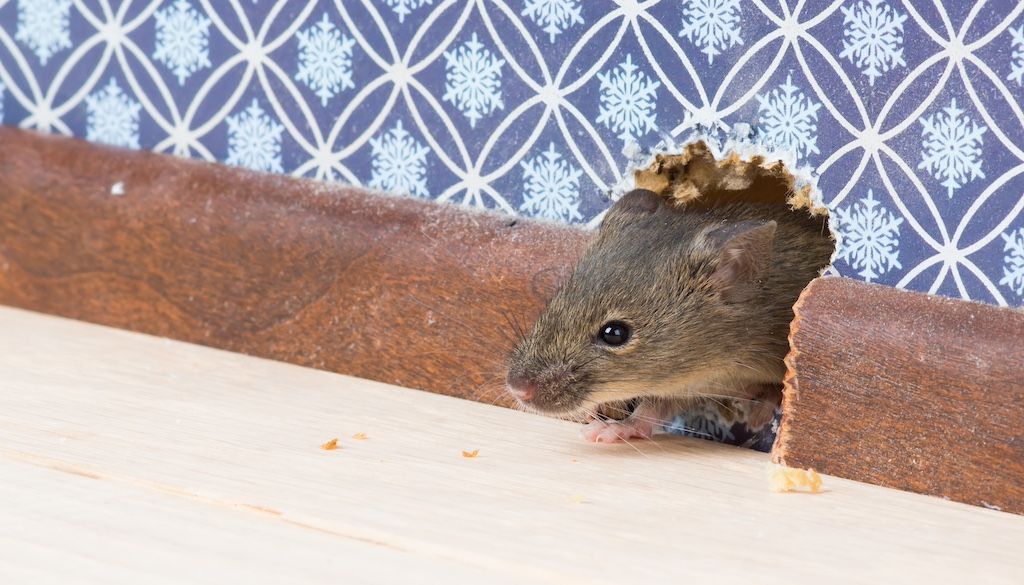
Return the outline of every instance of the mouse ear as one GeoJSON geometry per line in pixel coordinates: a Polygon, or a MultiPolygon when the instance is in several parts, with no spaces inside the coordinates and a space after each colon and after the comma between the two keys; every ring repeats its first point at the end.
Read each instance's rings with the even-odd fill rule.
{"type": "Polygon", "coordinates": [[[664,203],[665,199],[652,191],[641,189],[636,189],[624,195],[617,201],[613,205],[606,214],[601,225],[602,229],[611,226],[620,225],[624,222],[639,216],[652,214],[664,203]]]}
{"type": "Polygon", "coordinates": [[[754,297],[767,279],[770,271],[773,241],[777,226],[775,221],[746,221],[716,229],[706,236],[719,254],[719,262],[711,278],[713,284],[719,291],[726,303],[735,303],[747,301],[754,297]]]}

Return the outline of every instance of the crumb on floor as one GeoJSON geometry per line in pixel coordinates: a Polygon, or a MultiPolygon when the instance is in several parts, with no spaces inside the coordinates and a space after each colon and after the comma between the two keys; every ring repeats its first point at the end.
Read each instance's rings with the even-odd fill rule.
{"type": "Polygon", "coordinates": [[[461,455],[465,458],[473,458],[477,457],[479,453],[479,449],[475,449],[471,451],[463,450],[461,455]]]}
{"type": "Polygon", "coordinates": [[[334,450],[338,448],[338,444],[339,438],[333,438],[320,446],[320,448],[324,450],[334,450]]]}
{"type": "Polygon", "coordinates": [[[801,469],[778,466],[772,472],[770,479],[771,490],[778,492],[785,492],[796,491],[802,488],[806,488],[812,493],[817,493],[821,491],[822,481],[821,477],[814,469],[801,469]]]}

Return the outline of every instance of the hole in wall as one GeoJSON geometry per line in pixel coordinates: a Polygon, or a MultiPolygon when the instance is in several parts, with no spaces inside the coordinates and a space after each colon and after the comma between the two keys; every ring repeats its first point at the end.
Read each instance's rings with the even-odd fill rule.
{"type": "Polygon", "coordinates": [[[781,160],[758,154],[745,156],[731,152],[718,159],[703,140],[686,144],[679,154],[664,153],[656,155],[650,165],[635,170],[633,178],[635,188],[650,190],[670,200],[678,207],[689,210],[703,210],[738,203],[766,204],[782,207],[799,216],[820,221],[822,232],[828,234],[833,244],[831,257],[822,264],[819,275],[830,267],[835,253],[835,235],[829,224],[829,213],[813,183],[802,179],[781,160]]]}
{"type": "Polygon", "coordinates": [[[687,144],[679,154],[657,154],[650,165],[634,172],[635,187],[653,191],[687,208],[704,209],[738,202],[761,203],[787,206],[794,212],[827,219],[828,210],[820,201],[813,184],[802,180],[779,159],[772,159],[756,154],[744,156],[733,152],[717,159],[703,140],[687,144]]]}
{"type": "Polygon", "coordinates": [[[687,144],[679,154],[659,153],[648,166],[635,170],[633,178],[635,188],[650,190],[670,200],[678,207],[689,210],[703,210],[738,203],[766,204],[782,207],[799,216],[819,221],[823,232],[828,234],[833,244],[832,257],[822,264],[819,275],[828,269],[834,256],[835,235],[829,224],[829,213],[813,183],[802,179],[781,160],[758,154],[744,156],[731,152],[717,159],[703,140],[687,144]]]}
{"type": "MultiPolygon", "coordinates": [[[[732,151],[717,157],[704,141],[695,141],[684,146],[680,152],[656,154],[649,165],[637,169],[633,174],[634,188],[650,190],[672,201],[676,206],[689,210],[703,210],[739,203],[767,204],[781,207],[801,217],[811,229],[818,229],[831,243],[827,253],[821,252],[820,239],[814,255],[822,260],[820,268],[803,283],[803,287],[830,267],[835,255],[835,236],[829,224],[829,214],[815,185],[778,158],[751,151],[742,154],[732,151]]],[[[766,451],[775,439],[769,423],[780,415],[781,383],[778,389],[765,391],[756,403],[738,400],[723,404],[720,399],[709,405],[705,416],[716,416],[721,421],[750,425],[760,425],[764,434],[759,444],[752,437],[747,444],[766,451]]]]}

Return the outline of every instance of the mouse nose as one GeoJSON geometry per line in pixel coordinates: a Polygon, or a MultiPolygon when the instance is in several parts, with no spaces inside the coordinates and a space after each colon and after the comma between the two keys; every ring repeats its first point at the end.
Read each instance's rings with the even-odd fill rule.
{"type": "Polygon", "coordinates": [[[536,383],[520,377],[510,377],[507,382],[507,389],[510,394],[522,401],[529,401],[536,395],[537,387],[536,383]]]}

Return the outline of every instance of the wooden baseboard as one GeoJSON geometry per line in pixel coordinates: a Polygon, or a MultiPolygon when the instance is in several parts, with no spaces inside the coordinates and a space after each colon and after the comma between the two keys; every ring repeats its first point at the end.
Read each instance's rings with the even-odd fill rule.
{"type": "Polygon", "coordinates": [[[773,453],[775,461],[798,467],[812,467],[824,473],[1024,514],[1024,416],[1024,312],[970,302],[934,297],[838,278],[813,280],[796,304],[783,405],[784,415],[773,453]]]}
{"type": "Polygon", "coordinates": [[[164,155],[110,148],[0,126],[0,303],[450,395],[500,402],[504,355],[514,341],[514,322],[529,324],[571,267],[587,240],[583,230],[404,198],[390,197],[344,186],[264,174],[164,155]]]}

